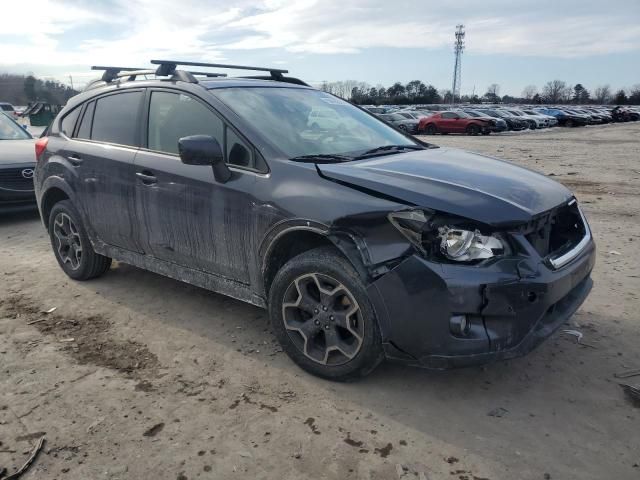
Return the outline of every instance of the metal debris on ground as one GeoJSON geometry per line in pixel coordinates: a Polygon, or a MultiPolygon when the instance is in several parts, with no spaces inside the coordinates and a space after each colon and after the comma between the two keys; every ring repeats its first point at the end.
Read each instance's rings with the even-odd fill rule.
{"type": "Polygon", "coordinates": [[[640,408],[640,388],[626,384],[620,384],[624,391],[634,407],[640,408]]]}
{"type": "Polygon", "coordinates": [[[45,436],[41,436],[36,446],[27,460],[20,469],[19,469],[14,473],[3,479],[4,480],[16,480],[26,472],[35,460],[38,454],[44,446],[45,440],[45,436]]]}
{"type": "Polygon", "coordinates": [[[577,344],[588,347],[593,348],[597,348],[593,345],[589,344],[583,342],[582,340],[584,336],[582,332],[575,330],[567,329],[569,330],[563,330],[562,333],[576,337],[577,341],[577,344]]]}

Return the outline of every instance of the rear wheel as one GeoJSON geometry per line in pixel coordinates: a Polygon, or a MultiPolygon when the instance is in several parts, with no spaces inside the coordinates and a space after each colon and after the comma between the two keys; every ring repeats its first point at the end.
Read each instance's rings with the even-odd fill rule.
{"type": "Polygon", "coordinates": [[[574,126],[574,121],[572,119],[568,119],[565,123],[566,128],[567,127],[571,127],[570,128],[574,126]]]}
{"type": "Polygon", "coordinates": [[[315,375],[332,380],[344,381],[362,377],[371,372],[383,359],[381,338],[374,312],[362,281],[350,263],[332,247],[322,247],[298,255],[285,264],[275,276],[269,295],[269,310],[272,327],[283,349],[293,361],[305,370],[315,375]]]}
{"type": "Polygon", "coordinates": [[[72,203],[67,199],[54,204],[49,217],[49,234],[55,257],[63,271],[71,278],[77,280],[86,280],[97,277],[105,273],[110,267],[112,259],[94,252],[78,213],[72,203]]]}

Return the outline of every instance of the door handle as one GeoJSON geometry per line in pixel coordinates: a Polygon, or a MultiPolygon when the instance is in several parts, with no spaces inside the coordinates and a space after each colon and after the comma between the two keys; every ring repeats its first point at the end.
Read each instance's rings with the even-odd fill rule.
{"type": "Polygon", "coordinates": [[[74,166],[79,166],[83,163],[83,159],[81,158],[76,154],[72,154],[68,156],[67,155],[67,160],[74,166]]]}
{"type": "Polygon", "coordinates": [[[151,185],[157,183],[157,179],[151,172],[145,171],[143,172],[137,172],[136,175],[142,182],[143,184],[147,185],[151,185]]]}

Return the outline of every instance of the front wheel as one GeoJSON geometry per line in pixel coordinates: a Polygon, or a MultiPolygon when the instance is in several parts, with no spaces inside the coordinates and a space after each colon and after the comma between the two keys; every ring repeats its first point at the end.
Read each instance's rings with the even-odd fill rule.
{"type": "Polygon", "coordinates": [[[308,372],[323,378],[340,381],[352,380],[367,375],[384,359],[381,338],[374,311],[363,283],[351,264],[332,247],[322,247],[298,255],[285,264],[274,278],[269,295],[269,315],[274,332],[283,349],[296,364],[308,372]]]}
{"type": "Polygon", "coordinates": [[[466,129],[466,133],[469,135],[477,135],[480,133],[480,129],[477,125],[471,124],[473,125],[469,125],[466,129]]]}
{"type": "Polygon", "coordinates": [[[71,278],[77,280],[88,280],[104,274],[110,267],[112,259],[99,254],[94,251],[81,221],[80,215],[69,200],[64,200],[55,204],[49,216],[49,234],[55,257],[63,271],[71,278]]]}

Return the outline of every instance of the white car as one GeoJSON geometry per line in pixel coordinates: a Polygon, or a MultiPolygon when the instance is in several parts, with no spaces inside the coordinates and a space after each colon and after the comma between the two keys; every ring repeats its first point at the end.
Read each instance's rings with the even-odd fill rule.
{"type": "Polygon", "coordinates": [[[0,102],[0,111],[14,119],[17,119],[19,115],[15,108],[12,104],[5,102],[0,102]]]}
{"type": "Polygon", "coordinates": [[[547,119],[540,115],[534,114],[528,114],[521,110],[513,108],[508,108],[507,111],[513,114],[526,120],[530,124],[530,128],[546,128],[550,126],[548,119],[547,119]]]}
{"type": "Polygon", "coordinates": [[[558,120],[554,117],[550,115],[546,115],[531,109],[526,109],[522,111],[528,115],[539,117],[543,117],[542,118],[547,120],[549,128],[557,125],[558,124],[558,120]]]}

